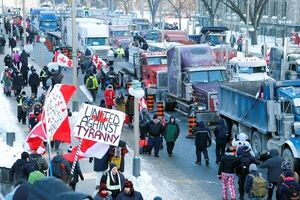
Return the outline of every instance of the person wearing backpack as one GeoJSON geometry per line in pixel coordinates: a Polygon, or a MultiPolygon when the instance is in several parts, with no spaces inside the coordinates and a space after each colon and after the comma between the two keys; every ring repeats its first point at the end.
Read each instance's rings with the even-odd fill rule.
{"type": "MultiPolygon", "coordinates": [[[[286,177],[290,176],[291,173],[292,175],[292,176],[298,184],[299,180],[299,176],[298,173],[293,171],[292,169],[292,165],[291,165],[290,161],[283,161],[281,164],[282,173],[280,174],[277,186],[278,189],[280,188],[282,184],[285,180],[286,177]]],[[[278,190],[276,191],[278,192],[278,190]]]]}
{"type": "Polygon", "coordinates": [[[241,155],[237,157],[236,170],[236,174],[239,178],[238,182],[239,188],[239,192],[240,196],[239,198],[240,200],[244,200],[244,198],[245,188],[244,188],[246,176],[249,174],[249,167],[251,163],[257,164],[257,162],[255,158],[250,154],[250,148],[246,146],[242,146],[240,147],[239,147],[238,151],[241,152],[241,155]]]}
{"type": "Polygon", "coordinates": [[[215,149],[216,157],[216,162],[218,165],[220,161],[222,156],[225,154],[225,150],[227,141],[227,137],[228,131],[227,127],[226,127],[224,119],[220,119],[219,122],[218,126],[215,128],[214,132],[216,140],[216,151],[215,149]]]}
{"type": "Polygon", "coordinates": [[[300,186],[298,182],[294,177],[294,174],[292,170],[288,170],[290,171],[286,171],[285,174],[284,180],[280,186],[279,188],[278,186],[277,194],[276,198],[279,200],[299,200],[300,198],[300,186]]]}
{"type": "Polygon", "coordinates": [[[98,83],[97,79],[93,74],[89,74],[88,78],[87,78],[85,83],[87,88],[91,94],[93,98],[93,102],[94,101],[96,100],[96,96],[98,88],[98,83]]]}
{"type": "Polygon", "coordinates": [[[218,177],[222,182],[223,194],[223,199],[226,200],[227,198],[227,190],[228,188],[231,199],[232,200],[236,199],[235,187],[234,184],[235,176],[234,174],[236,162],[236,158],[234,154],[234,149],[229,147],[226,150],[225,154],[221,159],[218,172],[218,177]]]}
{"type": "Polygon", "coordinates": [[[48,164],[44,157],[39,153],[37,151],[33,151],[29,156],[30,160],[34,161],[37,165],[37,170],[44,174],[45,174],[45,171],[48,170],[48,164]]]}
{"type": "Polygon", "coordinates": [[[248,195],[248,199],[251,200],[258,200],[262,199],[266,196],[267,192],[267,183],[266,181],[258,171],[257,166],[256,164],[252,163],[251,165],[250,163],[249,169],[250,173],[246,176],[245,183],[245,191],[248,195]]]}
{"type": "Polygon", "coordinates": [[[69,163],[63,156],[63,152],[62,150],[58,150],[57,153],[57,155],[53,157],[52,162],[51,160],[52,170],[53,176],[58,178],[67,183],[69,182],[70,173],[71,171],[71,167],[69,163]]]}
{"type": "Polygon", "coordinates": [[[267,173],[268,189],[268,198],[266,199],[270,200],[272,199],[274,187],[277,186],[278,180],[278,178],[282,172],[281,165],[281,164],[284,160],[283,158],[279,156],[279,153],[277,149],[271,149],[269,154],[270,156],[270,158],[261,164],[260,165],[261,168],[266,168],[268,169],[267,173]]]}

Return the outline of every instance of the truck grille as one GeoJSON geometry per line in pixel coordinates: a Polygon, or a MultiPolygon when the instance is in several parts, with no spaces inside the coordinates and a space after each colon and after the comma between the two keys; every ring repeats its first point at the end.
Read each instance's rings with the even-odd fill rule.
{"type": "Polygon", "coordinates": [[[157,75],[157,88],[167,88],[168,81],[167,72],[158,72],[157,75]]]}
{"type": "Polygon", "coordinates": [[[100,57],[102,59],[107,60],[108,56],[108,50],[104,50],[106,49],[102,50],[95,50],[94,53],[100,57]]]}

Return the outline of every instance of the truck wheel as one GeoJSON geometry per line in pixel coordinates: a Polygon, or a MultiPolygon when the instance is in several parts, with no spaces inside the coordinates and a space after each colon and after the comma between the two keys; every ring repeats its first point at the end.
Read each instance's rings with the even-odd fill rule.
{"type": "Polygon", "coordinates": [[[283,150],[282,157],[285,159],[283,160],[287,160],[291,162],[292,166],[292,167],[296,172],[299,168],[299,160],[294,158],[292,151],[288,148],[286,148],[283,150]]]}
{"type": "Polygon", "coordinates": [[[252,149],[256,157],[257,157],[261,154],[262,150],[262,144],[261,137],[261,133],[257,132],[259,131],[254,131],[251,138],[251,143],[252,149]]]}

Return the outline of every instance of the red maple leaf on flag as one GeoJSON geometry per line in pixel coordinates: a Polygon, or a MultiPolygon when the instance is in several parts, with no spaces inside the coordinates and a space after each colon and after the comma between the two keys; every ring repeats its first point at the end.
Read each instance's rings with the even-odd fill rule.
{"type": "Polygon", "coordinates": [[[69,59],[67,63],[67,65],[71,67],[72,65],[73,64],[71,59],[69,59]]]}
{"type": "Polygon", "coordinates": [[[93,115],[92,118],[93,120],[98,121],[104,123],[108,121],[108,120],[105,116],[103,111],[101,111],[97,114],[99,115],[93,115]]]}
{"type": "Polygon", "coordinates": [[[63,62],[61,63],[66,63],[66,61],[64,57],[59,58],[59,61],[63,62]]]}

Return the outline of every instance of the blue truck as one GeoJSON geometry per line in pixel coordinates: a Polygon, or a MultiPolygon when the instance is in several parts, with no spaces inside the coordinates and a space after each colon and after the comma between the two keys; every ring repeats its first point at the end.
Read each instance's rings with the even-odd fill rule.
{"type": "Polygon", "coordinates": [[[251,142],[252,147],[255,154],[258,158],[263,153],[273,148],[278,149],[282,156],[287,160],[291,161],[296,169],[299,170],[300,146],[300,80],[286,80],[288,81],[248,82],[227,83],[220,86],[218,96],[218,112],[220,117],[223,118],[231,131],[231,138],[240,133],[247,134],[251,142]]]}
{"type": "Polygon", "coordinates": [[[43,32],[45,33],[50,32],[54,32],[59,30],[59,26],[58,19],[57,15],[55,11],[47,10],[48,11],[44,10],[43,11],[39,11],[39,12],[36,23],[34,23],[35,25],[34,30],[38,32],[43,32]]]}

